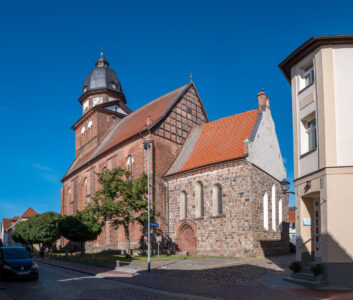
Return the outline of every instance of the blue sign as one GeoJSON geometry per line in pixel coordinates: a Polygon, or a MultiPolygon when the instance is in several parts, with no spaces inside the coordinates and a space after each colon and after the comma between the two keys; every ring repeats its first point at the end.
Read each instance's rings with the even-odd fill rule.
{"type": "Polygon", "coordinates": [[[311,226],[311,218],[303,218],[303,225],[306,226],[311,226]]]}
{"type": "Polygon", "coordinates": [[[155,227],[159,227],[159,224],[152,222],[150,222],[150,226],[155,227]]]}

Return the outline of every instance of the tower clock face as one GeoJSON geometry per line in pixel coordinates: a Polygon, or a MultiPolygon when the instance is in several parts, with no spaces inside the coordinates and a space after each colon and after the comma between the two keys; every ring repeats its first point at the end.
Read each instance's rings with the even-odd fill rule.
{"type": "Polygon", "coordinates": [[[92,106],[93,106],[103,103],[103,96],[98,96],[100,97],[93,97],[92,100],[92,106]]]}

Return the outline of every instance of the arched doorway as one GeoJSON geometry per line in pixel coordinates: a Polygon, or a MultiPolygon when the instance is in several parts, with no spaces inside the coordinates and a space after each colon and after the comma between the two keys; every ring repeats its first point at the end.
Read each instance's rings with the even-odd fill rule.
{"type": "Polygon", "coordinates": [[[179,228],[178,235],[178,247],[181,252],[188,252],[188,254],[192,254],[193,255],[197,254],[197,248],[196,235],[194,230],[190,224],[186,223],[185,223],[179,228]]]}

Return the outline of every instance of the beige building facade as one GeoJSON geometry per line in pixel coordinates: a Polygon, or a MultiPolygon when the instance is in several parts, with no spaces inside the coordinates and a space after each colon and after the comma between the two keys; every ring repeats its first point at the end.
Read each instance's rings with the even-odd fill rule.
{"type": "Polygon", "coordinates": [[[313,37],[297,49],[280,64],[281,69],[291,85],[292,91],[293,132],[294,144],[294,179],[296,199],[297,259],[305,263],[309,261],[314,261],[323,263],[328,284],[353,286],[353,220],[352,216],[353,206],[353,119],[352,115],[353,105],[353,35],[330,36],[313,37]]]}

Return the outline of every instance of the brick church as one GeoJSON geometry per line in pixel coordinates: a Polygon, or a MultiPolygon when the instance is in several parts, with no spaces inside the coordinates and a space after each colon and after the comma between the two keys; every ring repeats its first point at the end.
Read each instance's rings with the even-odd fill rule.
{"type": "MultiPolygon", "coordinates": [[[[150,162],[151,188],[153,208],[159,212],[159,230],[154,229],[154,234],[162,235],[164,240],[172,241],[178,251],[193,254],[233,256],[253,256],[283,253],[288,252],[288,195],[282,194],[280,181],[287,178],[270,109],[270,101],[263,90],[258,95],[258,108],[211,122],[193,82],[184,85],[148,103],[133,112],[129,109],[118,77],[102,54],[92,71],[87,75],[78,101],[82,106],[82,117],[71,127],[75,132],[75,159],[62,180],[61,199],[61,214],[72,214],[77,210],[82,210],[91,200],[98,187],[98,180],[95,173],[120,166],[127,169],[136,177],[147,172],[147,152],[143,147],[144,140],[150,143],[150,162]]],[[[120,228],[116,231],[108,221],[97,241],[88,243],[87,249],[94,251],[125,248],[124,230],[120,228]]],[[[131,224],[131,248],[139,249],[141,240],[141,229],[139,224],[131,224]]]]}

